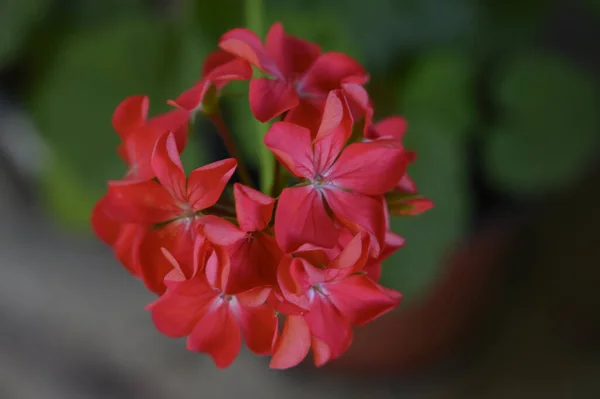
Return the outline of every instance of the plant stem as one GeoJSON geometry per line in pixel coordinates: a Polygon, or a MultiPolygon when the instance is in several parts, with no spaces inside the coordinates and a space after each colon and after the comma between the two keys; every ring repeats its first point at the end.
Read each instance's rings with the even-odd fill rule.
{"type": "MultiPolygon", "coordinates": [[[[272,155],[269,150],[265,147],[263,140],[269,125],[261,123],[252,117],[248,122],[252,130],[252,135],[255,141],[258,154],[260,177],[260,188],[265,194],[272,187],[273,167],[272,155]]],[[[257,34],[260,38],[264,36],[264,0],[245,0],[245,13],[246,27],[257,34]]],[[[261,77],[261,71],[255,69],[254,74],[254,78],[261,77]]]]}
{"type": "Polygon", "coordinates": [[[245,163],[244,163],[238,150],[225,123],[222,118],[220,112],[216,112],[211,119],[217,128],[230,155],[236,159],[238,164],[236,170],[239,176],[242,183],[250,187],[254,187],[249,173],[245,163]]]}
{"type": "Polygon", "coordinates": [[[278,160],[274,158],[273,179],[270,196],[276,198],[279,194],[281,190],[280,184],[281,182],[281,174],[282,170],[281,165],[278,161],[278,160]]]}

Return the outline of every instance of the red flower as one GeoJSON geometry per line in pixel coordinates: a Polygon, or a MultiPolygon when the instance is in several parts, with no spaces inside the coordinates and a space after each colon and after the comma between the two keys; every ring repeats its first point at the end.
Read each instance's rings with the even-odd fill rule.
{"type": "Polygon", "coordinates": [[[292,315],[288,317],[281,336],[275,341],[271,368],[287,368],[298,364],[306,355],[311,346],[317,367],[338,357],[348,348],[352,340],[352,326],[364,324],[391,310],[398,305],[401,297],[399,293],[385,289],[374,282],[363,271],[369,252],[369,236],[365,233],[360,233],[354,237],[340,253],[326,265],[313,265],[299,254],[294,258],[287,256],[281,262],[278,273],[279,285],[285,298],[291,302],[305,307],[308,311],[300,315],[292,315]]]}
{"type": "Polygon", "coordinates": [[[235,169],[237,162],[233,159],[227,159],[209,164],[191,172],[189,179],[186,178],[177,150],[175,140],[172,134],[163,136],[156,145],[152,158],[152,167],[158,180],[134,181],[110,181],[105,212],[113,220],[144,225],[164,225],[148,234],[143,243],[152,247],[141,251],[145,258],[143,271],[145,283],[155,292],[162,292],[164,288],[162,280],[168,268],[162,258],[157,255],[161,247],[167,248],[177,256],[185,256],[189,251],[198,227],[201,223],[201,211],[212,206],[216,203],[235,169]]]}
{"type": "Polygon", "coordinates": [[[255,287],[271,286],[276,284],[276,272],[282,253],[272,235],[265,231],[271,219],[275,203],[275,199],[236,182],[234,186],[235,205],[239,227],[227,221],[213,216],[204,228],[204,233],[210,241],[225,247],[231,262],[231,269],[226,290],[232,293],[242,292],[255,287]]]}
{"type": "Polygon", "coordinates": [[[238,28],[225,33],[219,41],[219,48],[248,61],[271,77],[251,79],[249,90],[249,99],[252,112],[259,121],[265,122],[287,111],[298,107],[290,117],[295,121],[303,120],[310,121],[306,115],[313,115],[315,107],[322,106],[329,91],[339,88],[344,79],[357,76],[366,82],[367,76],[364,70],[356,61],[341,53],[329,53],[321,54],[318,46],[292,36],[286,35],[280,23],[275,23],[270,28],[264,46],[256,34],[246,29],[238,28]]]}
{"type": "Polygon", "coordinates": [[[148,306],[157,329],[167,336],[176,338],[188,336],[187,345],[189,350],[207,353],[212,357],[216,365],[221,368],[229,366],[236,358],[241,348],[242,332],[248,349],[258,354],[270,354],[277,321],[274,312],[265,302],[269,292],[269,288],[257,288],[235,295],[230,295],[223,289],[227,284],[229,267],[227,258],[221,250],[213,247],[210,253],[194,257],[198,259],[205,259],[205,265],[195,265],[196,274],[188,278],[175,259],[166,252],[167,256],[175,269],[168,274],[166,281],[168,289],[160,298],[148,306]]]}
{"type": "Polygon", "coordinates": [[[249,80],[252,75],[252,68],[248,62],[221,50],[217,50],[208,55],[203,67],[202,78],[194,86],[183,93],[175,100],[169,100],[168,103],[191,113],[201,112],[209,116],[215,113],[218,97],[225,86],[232,81],[237,80],[249,80]]]}
{"type": "Polygon", "coordinates": [[[332,129],[328,108],[342,108],[338,94],[333,93],[329,96],[322,123],[315,141],[311,140],[311,133],[307,128],[284,122],[275,122],[265,136],[265,143],[278,159],[294,176],[305,179],[302,185],[284,189],[280,196],[275,218],[275,234],[280,247],[286,252],[293,252],[305,243],[330,248],[337,242],[337,230],[328,212],[328,207],[339,223],[350,228],[365,230],[372,235],[375,254],[379,251],[384,239],[386,228],[381,195],[393,188],[406,169],[406,156],[400,143],[395,140],[382,140],[354,143],[344,148],[352,130],[343,123],[332,129]]]}

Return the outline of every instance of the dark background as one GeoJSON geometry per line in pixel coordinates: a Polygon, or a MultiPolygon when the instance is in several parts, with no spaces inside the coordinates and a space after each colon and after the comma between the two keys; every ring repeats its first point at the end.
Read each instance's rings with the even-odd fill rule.
{"type": "MultiPolygon", "coordinates": [[[[0,398],[98,398],[293,397],[520,398],[600,398],[600,245],[600,168],[597,161],[600,126],[600,1],[355,0],[306,1],[200,0],[0,0],[0,398]],[[394,220],[394,229],[407,238],[407,245],[384,266],[384,282],[406,294],[399,311],[357,332],[357,343],[345,361],[315,371],[309,366],[284,373],[268,371],[266,362],[244,353],[230,370],[218,371],[207,356],[186,353],[183,342],[168,339],[157,333],[143,307],[153,298],[114,261],[111,252],[90,234],[89,210],[105,190],[107,180],[121,177],[125,169],[114,152],[118,139],[110,124],[111,112],[125,96],[148,93],[153,114],[169,109],[165,103],[198,80],[203,59],[226,29],[248,25],[263,35],[273,21],[282,21],[288,33],[318,42],[324,50],[345,51],[367,66],[372,78],[368,88],[375,102],[377,120],[392,114],[403,114],[410,122],[405,144],[420,155],[410,172],[423,194],[435,201],[437,207],[420,217],[394,220]]],[[[251,118],[243,85],[233,85],[225,102],[226,117],[256,174],[265,161],[256,124],[251,118]]],[[[209,123],[201,123],[183,158],[187,170],[224,156],[223,148],[209,123]]]]}

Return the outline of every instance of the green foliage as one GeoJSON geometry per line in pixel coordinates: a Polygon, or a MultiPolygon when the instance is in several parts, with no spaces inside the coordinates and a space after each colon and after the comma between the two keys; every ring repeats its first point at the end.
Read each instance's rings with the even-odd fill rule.
{"type": "Polygon", "coordinates": [[[498,124],[493,127],[486,142],[486,165],[489,176],[498,187],[518,195],[526,195],[553,188],[559,188],[581,173],[590,161],[598,141],[597,134],[600,127],[598,93],[594,80],[583,71],[565,60],[554,56],[535,54],[516,57],[505,66],[494,87],[494,94],[501,111],[498,124]]]}
{"type": "Polygon", "coordinates": [[[410,167],[409,174],[417,182],[420,193],[433,200],[436,204],[433,209],[418,217],[392,218],[392,229],[406,238],[406,246],[395,253],[384,265],[382,277],[385,283],[402,291],[407,299],[416,298],[436,277],[443,264],[445,254],[464,232],[470,207],[470,199],[467,191],[466,158],[463,136],[475,121],[474,102],[472,96],[473,68],[468,58],[459,55],[444,53],[435,53],[420,60],[408,76],[400,91],[400,103],[409,122],[409,128],[405,139],[406,147],[417,151],[419,157],[416,163],[410,167]]]}
{"type": "MultiPolygon", "coordinates": [[[[190,41],[177,39],[178,31],[173,31],[164,21],[149,17],[141,17],[136,19],[124,18],[113,23],[108,27],[99,27],[87,31],[75,32],[67,39],[40,83],[31,94],[30,105],[36,123],[48,140],[56,158],[60,160],[60,164],[54,164],[47,172],[43,179],[70,179],[70,182],[55,182],[55,187],[77,187],[79,191],[65,189],[61,194],[65,203],[75,202],[82,192],[91,197],[98,198],[104,190],[107,180],[121,177],[125,168],[115,153],[118,139],[111,126],[111,115],[118,103],[126,97],[135,94],[148,94],[151,99],[151,113],[163,112],[168,108],[165,101],[193,83],[200,76],[200,64],[205,52],[201,46],[190,41]],[[62,171],[54,171],[53,167],[60,167],[62,171]]],[[[72,219],[88,221],[90,207],[81,207],[69,210],[79,214],[72,219]]],[[[54,194],[45,190],[46,197],[51,198],[54,194]]],[[[43,188],[49,189],[54,184],[43,184],[43,188]]],[[[51,201],[55,206],[60,201],[51,201]]]]}
{"type": "Polygon", "coordinates": [[[7,64],[13,61],[21,52],[25,50],[24,45],[27,40],[30,33],[36,26],[49,8],[50,4],[50,0],[4,0],[0,2],[0,69],[7,64]]]}

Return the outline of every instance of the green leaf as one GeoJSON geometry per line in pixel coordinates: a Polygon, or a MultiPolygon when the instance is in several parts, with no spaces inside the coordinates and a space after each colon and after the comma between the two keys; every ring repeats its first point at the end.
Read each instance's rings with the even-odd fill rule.
{"type": "Polygon", "coordinates": [[[475,121],[477,114],[474,105],[474,78],[475,74],[474,65],[468,57],[460,54],[443,52],[430,54],[418,61],[414,67],[413,71],[406,80],[406,86],[403,101],[403,112],[410,117],[409,124],[414,120],[422,124],[430,124],[435,127],[441,128],[450,133],[462,135],[466,133],[468,128],[475,121]]]}
{"type": "Polygon", "coordinates": [[[403,292],[407,300],[418,299],[437,277],[444,264],[444,256],[465,231],[471,202],[468,192],[467,169],[467,159],[462,139],[476,120],[472,95],[473,68],[468,59],[459,54],[439,53],[429,55],[418,61],[400,90],[400,101],[409,126],[405,140],[405,146],[418,152],[418,159],[409,169],[409,174],[418,185],[420,193],[436,202],[434,208],[419,216],[392,218],[392,229],[406,239],[406,245],[395,253],[384,265],[382,277],[384,283],[403,292]]]}
{"type": "Polygon", "coordinates": [[[17,57],[22,50],[30,32],[43,17],[51,5],[50,0],[4,0],[0,2],[0,68],[12,61],[17,57]]]}
{"type": "MultiPolygon", "coordinates": [[[[204,52],[201,44],[191,38],[180,37],[181,31],[171,29],[165,21],[150,17],[123,18],[106,26],[75,32],[68,39],[39,83],[31,94],[30,107],[34,118],[42,133],[46,137],[55,156],[60,162],[60,166],[54,166],[47,171],[42,188],[51,205],[59,202],[50,199],[54,194],[47,189],[53,186],[78,187],[78,190],[65,190],[61,193],[66,203],[76,202],[84,194],[91,198],[99,198],[105,190],[107,180],[122,178],[125,167],[114,152],[119,141],[111,126],[111,115],[118,103],[128,96],[136,94],[149,94],[151,102],[151,115],[167,110],[166,99],[172,98],[194,83],[200,75],[200,62],[204,52]],[[62,172],[57,172],[53,167],[60,167],[62,172]],[[53,179],[67,179],[65,183],[53,179]]],[[[85,201],[86,206],[72,209],[74,220],[87,220],[91,206],[85,201]]]]}
{"type": "Polygon", "coordinates": [[[513,60],[502,72],[494,87],[495,98],[501,110],[502,121],[492,128],[485,144],[487,174],[499,188],[517,195],[526,195],[554,188],[560,188],[581,174],[591,161],[598,141],[597,133],[600,128],[600,121],[597,111],[599,107],[597,87],[592,77],[563,59],[548,55],[523,55],[513,60]]]}

